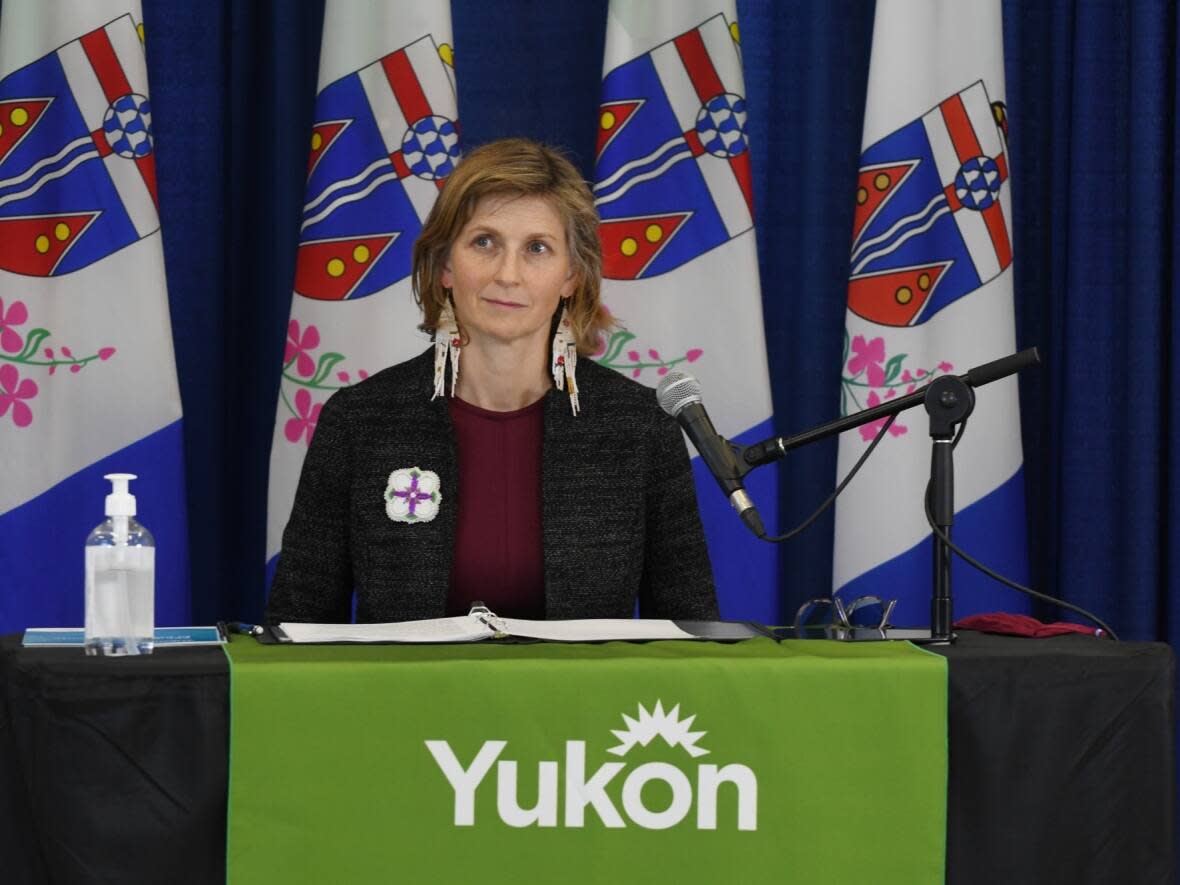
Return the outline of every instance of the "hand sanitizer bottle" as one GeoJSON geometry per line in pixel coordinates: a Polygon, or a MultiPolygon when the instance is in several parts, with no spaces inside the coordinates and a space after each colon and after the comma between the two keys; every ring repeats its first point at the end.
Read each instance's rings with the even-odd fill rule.
{"type": "Polygon", "coordinates": [[[105,499],[105,512],[108,518],[90,533],[85,545],[85,647],[87,655],[134,655],[152,653],[154,637],[154,585],[155,545],[151,533],[135,520],[136,500],[129,492],[128,483],[137,477],[130,474],[110,474],[103,477],[112,482],[112,493],[105,499]]]}

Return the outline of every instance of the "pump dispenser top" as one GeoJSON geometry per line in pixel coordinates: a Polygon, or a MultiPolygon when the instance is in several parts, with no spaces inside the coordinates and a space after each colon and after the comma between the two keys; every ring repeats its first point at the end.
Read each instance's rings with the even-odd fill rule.
{"type": "Polygon", "coordinates": [[[136,475],[125,473],[114,473],[103,476],[112,483],[112,492],[105,497],[105,512],[107,516],[134,516],[136,512],[136,499],[129,491],[129,481],[137,479],[136,475]]]}

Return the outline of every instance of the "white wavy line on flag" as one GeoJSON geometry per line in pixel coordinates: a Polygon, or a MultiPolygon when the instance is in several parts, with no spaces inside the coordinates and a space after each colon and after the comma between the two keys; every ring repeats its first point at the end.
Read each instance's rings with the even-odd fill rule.
{"type": "Polygon", "coordinates": [[[683,145],[684,141],[683,137],[676,137],[668,141],[646,156],[641,158],[630,161],[619,168],[607,178],[595,184],[593,190],[598,191],[607,189],[622,176],[632,169],[646,164],[655,160],[670,148],[679,144],[683,145]]]}
{"type": "Polygon", "coordinates": [[[895,234],[897,230],[908,223],[920,221],[939,201],[945,201],[945,194],[940,192],[934,196],[930,202],[920,211],[899,219],[889,230],[878,236],[864,242],[853,252],[850,261],[854,261],[869,247],[887,240],[895,234]]]}
{"type": "Polygon", "coordinates": [[[686,149],[683,153],[674,155],[658,168],[649,172],[638,175],[630,179],[621,187],[609,195],[595,200],[595,206],[604,205],[620,198],[636,185],[661,175],[673,165],[683,160],[692,158],[692,152],[686,149]]]}
{"type": "Polygon", "coordinates": [[[35,193],[50,181],[65,176],[82,162],[99,157],[98,151],[94,150],[80,155],[65,167],[48,174],[39,179],[36,184],[24,191],[0,197],[0,206],[22,199],[35,193]]]}
{"type": "Polygon", "coordinates": [[[854,277],[867,264],[876,259],[889,254],[896,250],[909,239],[928,230],[941,216],[950,212],[949,206],[944,206],[935,213],[923,226],[911,229],[887,248],[869,254],[853,268],[851,273],[854,277]]]}
{"type": "Polygon", "coordinates": [[[369,176],[372,172],[381,167],[390,165],[388,158],[381,158],[376,161],[352,178],[335,182],[326,188],[314,199],[303,206],[304,213],[310,212],[333,193],[341,189],[358,183],[369,176]]]}
{"type": "Polygon", "coordinates": [[[0,181],[0,188],[4,188],[22,183],[30,178],[43,168],[57,162],[81,145],[86,144],[93,144],[92,137],[86,136],[77,139],[67,145],[53,157],[44,158],[30,167],[23,173],[13,178],[0,181]]]}
{"type": "Polygon", "coordinates": [[[319,213],[303,222],[300,229],[302,231],[326,217],[339,207],[348,203],[357,201],[366,197],[379,186],[387,181],[398,179],[398,174],[394,171],[375,179],[363,190],[349,194],[332,202],[319,213]]]}

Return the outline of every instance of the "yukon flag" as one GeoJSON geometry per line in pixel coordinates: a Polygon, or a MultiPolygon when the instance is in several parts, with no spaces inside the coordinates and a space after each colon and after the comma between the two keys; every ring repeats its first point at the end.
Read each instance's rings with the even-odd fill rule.
{"type": "Polygon", "coordinates": [[[417,355],[430,343],[417,327],[421,319],[409,284],[411,248],[445,180],[460,157],[449,3],[414,0],[328,0],[324,19],[318,91],[307,171],[307,184],[270,465],[267,540],[268,580],[273,573],[303,462],[321,407],[333,391],[365,379],[369,374],[417,355]]]}
{"type": "Polygon", "coordinates": [[[84,541],[104,516],[105,472],[131,472],[140,478],[131,484],[141,518],[157,542],[155,619],[161,625],[189,623],[190,614],[180,400],[176,378],[158,215],[154,143],[139,2],[92,0],[85,2],[5,0],[0,17],[0,633],[36,626],[81,626],[84,613],[84,541]]]}
{"type": "MultiPolygon", "coordinates": [[[[843,415],[907,394],[940,374],[961,372],[1015,351],[1011,188],[1006,116],[1000,0],[947,3],[942,0],[878,0],[852,234],[841,396],[843,415]]],[[[878,449],[839,500],[836,513],[834,587],[846,600],[867,593],[900,600],[893,621],[905,625],[929,625],[932,578],[931,537],[922,506],[931,448],[926,412],[921,407],[901,414],[878,449]]],[[[978,559],[1019,582],[1028,580],[1021,440],[1016,378],[1009,378],[977,390],[975,408],[955,457],[955,542],[978,559]]],[[[1024,598],[954,559],[953,592],[956,616],[992,610],[1026,610],[1024,598]]],[[[838,474],[844,476],[882,426],[877,422],[841,437],[838,474]]]]}
{"type": "MultiPolygon", "coordinates": [[[[772,436],[772,413],[756,251],[747,114],[736,13],[733,0],[612,0],[609,7],[594,184],[604,256],[604,300],[620,324],[594,358],[653,387],[671,370],[691,373],[701,382],[709,414],[721,435],[743,444],[772,436]]],[[[777,549],[749,534],[699,458],[692,464],[723,617],[781,623],[777,593],[777,549]]],[[[749,474],[746,484],[769,530],[777,528],[775,467],[749,474]]]]}

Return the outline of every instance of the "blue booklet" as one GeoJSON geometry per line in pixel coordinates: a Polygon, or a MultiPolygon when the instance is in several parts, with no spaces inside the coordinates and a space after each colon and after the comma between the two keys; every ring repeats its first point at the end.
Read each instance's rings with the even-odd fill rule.
{"type": "MultiPolygon", "coordinates": [[[[157,627],[154,631],[155,647],[171,646],[219,645],[226,641],[220,630],[215,626],[182,626],[178,627],[157,627]]],[[[29,628],[25,631],[22,645],[26,647],[82,647],[84,643],[84,630],[80,628],[29,628]]]]}

